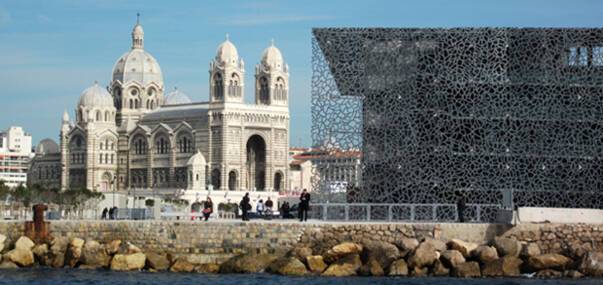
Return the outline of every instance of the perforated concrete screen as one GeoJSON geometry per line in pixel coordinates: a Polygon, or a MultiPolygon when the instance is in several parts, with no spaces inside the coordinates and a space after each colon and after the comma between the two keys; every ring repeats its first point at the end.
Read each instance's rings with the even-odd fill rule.
{"type": "Polygon", "coordinates": [[[531,206],[603,208],[603,29],[495,28],[423,29],[393,29],[322,28],[313,30],[312,131],[314,144],[326,150],[343,149],[359,149],[363,152],[361,185],[355,190],[348,190],[347,202],[396,203],[455,203],[457,190],[464,193],[469,203],[500,204],[505,190],[513,190],[516,206],[531,206]]]}

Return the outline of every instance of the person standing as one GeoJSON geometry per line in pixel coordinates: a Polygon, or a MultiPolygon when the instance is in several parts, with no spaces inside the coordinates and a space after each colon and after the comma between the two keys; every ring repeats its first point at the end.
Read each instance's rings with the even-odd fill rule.
{"type": "Polygon", "coordinates": [[[245,221],[249,221],[248,212],[251,208],[250,202],[249,193],[246,193],[242,199],[239,205],[242,211],[242,220],[245,221]]]}
{"type": "Polygon", "coordinates": [[[213,213],[213,203],[210,197],[208,196],[206,200],[205,202],[204,200],[204,207],[203,212],[204,220],[207,221],[208,221],[209,216],[213,213]]]}
{"type": "Polygon", "coordinates": [[[105,207],[102,212],[101,219],[103,220],[107,219],[107,217],[108,209],[105,207]]]}
{"type": "Polygon", "coordinates": [[[272,218],[272,214],[273,202],[270,198],[271,197],[268,197],[266,202],[265,203],[265,212],[268,219],[270,219],[272,218]]]}
{"type": "Polygon", "coordinates": [[[115,206],[112,208],[113,212],[113,219],[116,220],[118,219],[118,210],[117,206],[115,206]]]}
{"type": "Polygon", "coordinates": [[[457,200],[457,210],[458,218],[460,223],[464,223],[465,221],[464,214],[466,206],[465,196],[459,191],[456,192],[457,200]]]}
{"type": "Polygon", "coordinates": [[[262,199],[261,199],[257,202],[256,207],[256,211],[259,217],[263,216],[264,210],[264,203],[262,199]]]}
{"type": "Polygon", "coordinates": [[[299,215],[300,221],[307,221],[307,217],[309,208],[310,199],[311,199],[310,195],[305,188],[303,190],[300,196],[300,203],[299,205],[300,213],[299,215]]]}
{"type": "Polygon", "coordinates": [[[114,209],[113,207],[108,210],[109,218],[109,219],[113,220],[114,213],[114,209]]]}
{"type": "Polygon", "coordinates": [[[290,211],[289,203],[286,201],[281,205],[280,210],[282,218],[282,219],[286,219],[289,218],[289,209],[290,211]]]}

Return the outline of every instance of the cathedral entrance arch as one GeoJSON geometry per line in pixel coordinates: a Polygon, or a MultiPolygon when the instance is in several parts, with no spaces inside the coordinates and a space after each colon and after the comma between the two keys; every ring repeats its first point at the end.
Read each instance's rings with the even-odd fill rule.
{"type": "Polygon", "coordinates": [[[112,178],[110,173],[107,172],[102,175],[100,186],[100,191],[102,192],[106,192],[111,191],[111,182],[112,178]]]}
{"type": "Polygon", "coordinates": [[[248,188],[258,190],[256,191],[261,191],[265,190],[266,147],[266,143],[262,137],[258,135],[252,135],[248,140],[246,146],[246,155],[247,177],[248,188]]]}

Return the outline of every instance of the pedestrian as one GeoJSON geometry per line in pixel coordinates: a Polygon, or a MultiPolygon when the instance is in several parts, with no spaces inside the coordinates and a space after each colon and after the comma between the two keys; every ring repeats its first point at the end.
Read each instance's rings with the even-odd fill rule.
{"type": "Polygon", "coordinates": [[[264,204],[265,206],[265,212],[268,219],[271,219],[272,217],[272,213],[273,201],[272,201],[269,196],[264,204]]]}
{"type": "Polygon", "coordinates": [[[208,221],[209,216],[213,213],[213,203],[210,197],[208,196],[203,206],[204,207],[203,212],[204,220],[207,221],[208,221]]]}
{"type": "Polygon", "coordinates": [[[283,219],[285,219],[289,218],[289,208],[290,210],[289,204],[286,200],[281,206],[281,208],[279,210],[283,219]]]}
{"type": "Polygon", "coordinates": [[[101,219],[103,220],[107,219],[107,215],[108,211],[107,207],[105,207],[102,212],[101,219]]]}
{"type": "Polygon", "coordinates": [[[110,219],[112,220],[114,215],[114,208],[112,207],[108,210],[109,218],[110,219]]]}
{"type": "Polygon", "coordinates": [[[310,195],[305,188],[303,190],[300,196],[300,202],[299,207],[300,211],[299,215],[300,221],[307,221],[307,217],[309,208],[310,199],[311,199],[310,195]]]}
{"type": "Polygon", "coordinates": [[[242,199],[239,206],[241,208],[242,212],[242,220],[245,221],[249,221],[248,212],[251,208],[250,202],[249,193],[246,193],[242,199]]]}
{"type": "Polygon", "coordinates": [[[259,216],[261,217],[263,215],[265,207],[264,203],[262,199],[261,199],[257,202],[256,207],[256,211],[258,215],[259,216]]]}
{"type": "Polygon", "coordinates": [[[118,218],[118,210],[117,206],[114,206],[113,209],[113,219],[117,220],[118,218]]]}
{"type": "Polygon", "coordinates": [[[461,191],[456,191],[457,201],[457,210],[458,218],[460,223],[464,223],[465,221],[464,213],[466,206],[466,204],[465,197],[461,191]]]}

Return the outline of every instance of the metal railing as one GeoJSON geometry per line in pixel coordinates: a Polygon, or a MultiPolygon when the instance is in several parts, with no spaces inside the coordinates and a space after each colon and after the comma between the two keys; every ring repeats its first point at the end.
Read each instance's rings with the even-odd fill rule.
{"type": "MultiPolygon", "coordinates": [[[[454,222],[459,220],[457,208],[456,204],[383,204],[361,203],[319,203],[310,205],[309,217],[315,219],[326,221],[395,221],[418,222],[454,222]]],[[[467,204],[464,212],[465,222],[494,222],[501,206],[494,204],[467,204]]]]}

